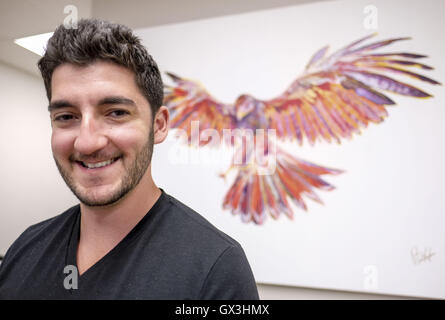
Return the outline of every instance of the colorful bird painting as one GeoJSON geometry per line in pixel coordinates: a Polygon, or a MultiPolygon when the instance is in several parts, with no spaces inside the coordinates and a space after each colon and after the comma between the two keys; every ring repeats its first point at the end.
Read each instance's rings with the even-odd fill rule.
{"type": "MultiPolygon", "coordinates": [[[[259,100],[248,94],[242,94],[231,104],[218,101],[199,83],[168,72],[173,84],[165,86],[164,103],[171,113],[171,128],[180,128],[187,133],[189,144],[195,134],[203,134],[210,129],[222,136],[229,130],[237,130],[242,134],[219,140],[215,145],[228,144],[234,151],[232,163],[228,171],[220,176],[225,177],[230,170],[236,170],[234,181],[223,199],[223,208],[241,216],[242,221],[262,225],[268,215],[276,219],[283,214],[292,219],[293,211],[290,202],[307,211],[306,198],[323,203],[316,193],[317,189],[330,191],[335,187],[324,180],[324,175],[337,175],[344,171],[326,167],[295,157],[278,145],[277,141],[284,140],[293,141],[301,145],[305,140],[312,145],[319,141],[340,143],[342,139],[350,138],[371,123],[380,123],[389,115],[386,106],[396,104],[388,95],[393,93],[416,98],[428,98],[432,96],[420,89],[391,77],[397,75],[436,85],[441,83],[413,71],[413,68],[428,70],[434,69],[417,61],[427,56],[418,54],[401,52],[378,54],[375,50],[409,38],[396,38],[368,43],[375,34],[371,34],[350,44],[327,56],[328,46],[323,47],[312,56],[304,71],[281,95],[269,100],[259,100]],[[199,130],[192,130],[194,120],[199,122],[199,130]],[[272,162],[274,170],[267,170],[272,162]]],[[[211,139],[199,139],[199,146],[208,145],[211,139]]]]}

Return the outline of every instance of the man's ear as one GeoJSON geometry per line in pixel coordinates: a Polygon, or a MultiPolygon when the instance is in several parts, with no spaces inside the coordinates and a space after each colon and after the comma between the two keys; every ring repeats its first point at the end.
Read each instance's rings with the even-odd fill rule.
{"type": "Polygon", "coordinates": [[[166,138],[168,133],[169,125],[169,112],[167,107],[163,106],[161,106],[155,115],[154,121],[153,123],[154,129],[153,127],[154,133],[154,143],[157,144],[163,142],[166,138]]]}

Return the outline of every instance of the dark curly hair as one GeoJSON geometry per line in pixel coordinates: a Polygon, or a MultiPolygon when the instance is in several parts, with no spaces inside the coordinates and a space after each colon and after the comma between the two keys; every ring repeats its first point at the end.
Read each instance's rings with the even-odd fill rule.
{"type": "Polygon", "coordinates": [[[156,63],[141,43],[139,38],[134,35],[131,30],[126,26],[96,19],[80,19],[76,28],[66,28],[63,24],[58,27],[48,42],[44,56],[39,60],[38,65],[43,78],[48,99],[51,100],[51,79],[55,68],[64,63],[70,63],[78,65],[87,65],[99,60],[108,60],[134,71],[136,83],[150,104],[153,115],[159,110],[163,100],[163,88],[162,79],[156,63]]]}

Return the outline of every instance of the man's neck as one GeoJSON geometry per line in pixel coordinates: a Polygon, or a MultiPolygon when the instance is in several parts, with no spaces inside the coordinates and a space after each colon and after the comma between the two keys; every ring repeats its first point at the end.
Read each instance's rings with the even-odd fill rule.
{"type": "Polygon", "coordinates": [[[161,194],[161,190],[155,185],[149,174],[142,178],[138,185],[131,191],[120,201],[112,206],[100,207],[90,207],[80,203],[81,213],[80,237],[78,249],[78,264],[83,261],[83,268],[79,264],[80,274],[87,269],[114,248],[137,224],[147,213],[157,201],[161,194]]]}

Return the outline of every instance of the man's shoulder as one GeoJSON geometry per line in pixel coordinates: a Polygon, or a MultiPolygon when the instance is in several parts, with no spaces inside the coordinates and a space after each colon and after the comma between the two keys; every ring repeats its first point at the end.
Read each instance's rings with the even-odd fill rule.
{"type": "Polygon", "coordinates": [[[63,212],[57,215],[30,226],[23,232],[21,236],[31,236],[52,230],[56,230],[60,227],[64,226],[68,220],[70,220],[75,214],[79,212],[79,204],[71,207],[63,212]]]}
{"type": "Polygon", "coordinates": [[[196,281],[200,283],[200,289],[196,299],[238,299],[243,300],[258,299],[258,294],[253,274],[242,246],[233,238],[220,230],[199,213],[173,197],[169,196],[170,205],[168,209],[168,220],[167,227],[170,235],[168,240],[170,251],[174,253],[177,260],[181,262],[181,268],[188,270],[195,270],[204,277],[196,276],[196,281]]]}
{"type": "Polygon", "coordinates": [[[75,215],[79,209],[79,205],[75,205],[62,213],[32,225],[27,228],[14,242],[8,250],[9,254],[26,248],[33,244],[36,244],[45,242],[45,239],[55,239],[56,234],[65,232],[67,227],[71,224],[75,215]]]}
{"type": "Polygon", "coordinates": [[[168,199],[171,204],[169,209],[172,213],[171,217],[175,224],[181,229],[178,231],[188,237],[191,241],[195,240],[200,243],[209,243],[226,248],[229,247],[240,247],[240,244],[234,239],[222,231],[220,230],[199,213],[171,195],[167,195],[168,199]]]}

